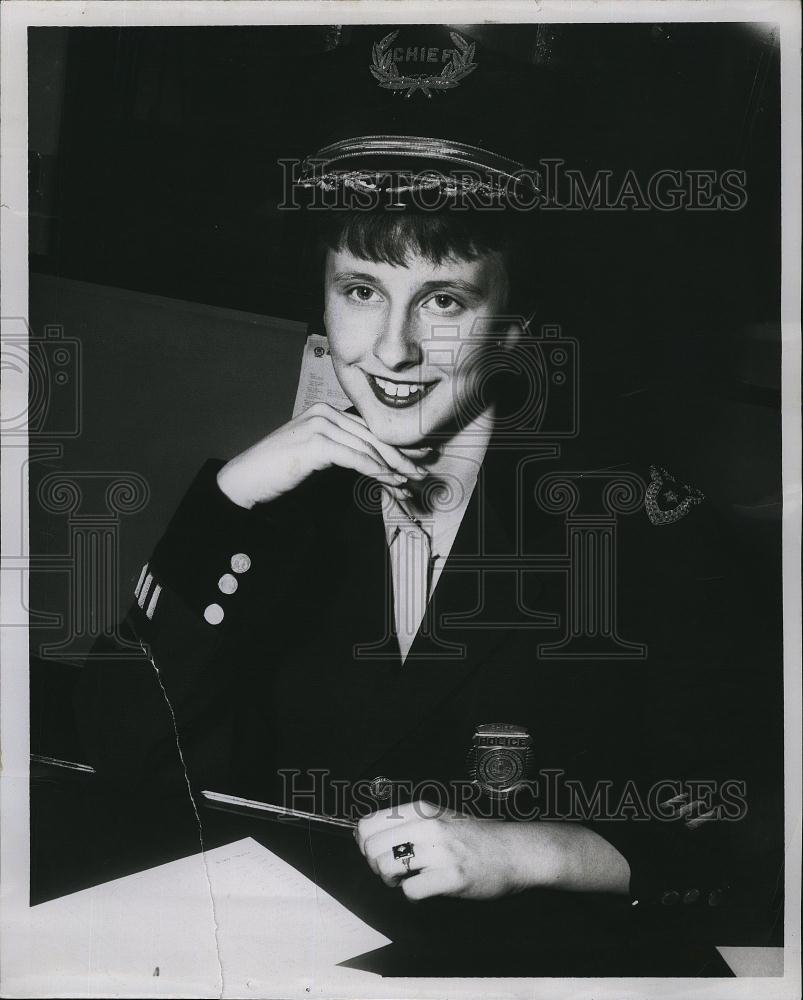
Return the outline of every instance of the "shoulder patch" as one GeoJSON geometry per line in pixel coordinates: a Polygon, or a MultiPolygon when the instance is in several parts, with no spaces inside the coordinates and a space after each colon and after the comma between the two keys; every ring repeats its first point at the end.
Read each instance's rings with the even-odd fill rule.
{"type": "Polygon", "coordinates": [[[645,507],[650,522],[657,526],[675,522],[687,514],[691,507],[705,499],[704,494],[691,486],[681,482],[661,467],[652,465],[650,469],[651,482],[647,489],[645,497],[645,507]]]}

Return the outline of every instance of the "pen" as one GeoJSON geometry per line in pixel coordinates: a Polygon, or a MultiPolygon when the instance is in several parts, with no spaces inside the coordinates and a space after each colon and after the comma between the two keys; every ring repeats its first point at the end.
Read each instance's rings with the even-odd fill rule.
{"type": "Polygon", "coordinates": [[[355,821],[285,807],[207,790],[202,790],[201,794],[209,807],[274,820],[288,820],[308,823],[329,828],[334,832],[341,832],[351,834],[357,825],[355,821]]]}

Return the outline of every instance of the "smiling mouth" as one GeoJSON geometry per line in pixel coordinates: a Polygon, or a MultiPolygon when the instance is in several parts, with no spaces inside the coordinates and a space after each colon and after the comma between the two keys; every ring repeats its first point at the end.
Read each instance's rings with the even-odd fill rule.
{"type": "Polygon", "coordinates": [[[380,378],[364,372],[374,394],[381,403],[392,408],[405,408],[417,405],[436,385],[437,381],[426,383],[398,382],[380,378]]]}

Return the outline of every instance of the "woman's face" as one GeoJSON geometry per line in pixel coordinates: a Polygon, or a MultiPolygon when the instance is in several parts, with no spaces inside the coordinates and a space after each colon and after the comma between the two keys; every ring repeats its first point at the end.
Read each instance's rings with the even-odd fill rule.
{"type": "Polygon", "coordinates": [[[477,379],[482,372],[482,362],[491,338],[488,321],[498,316],[507,295],[507,278],[501,256],[492,253],[472,261],[454,259],[435,264],[425,258],[411,255],[405,266],[369,262],[344,251],[328,251],[325,272],[325,323],[334,367],[341,386],[375,435],[390,445],[413,447],[437,434],[450,432],[477,416],[477,379]]]}

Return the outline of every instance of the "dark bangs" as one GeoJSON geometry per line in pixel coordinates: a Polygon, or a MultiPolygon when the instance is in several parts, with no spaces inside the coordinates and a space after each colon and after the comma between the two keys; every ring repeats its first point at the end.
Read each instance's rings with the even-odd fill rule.
{"type": "Polygon", "coordinates": [[[508,244],[500,219],[485,219],[477,213],[433,212],[327,212],[319,233],[325,245],[334,251],[344,250],[363,260],[399,266],[406,266],[412,256],[422,256],[437,265],[454,258],[472,261],[494,251],[504,253],[508,244]]]}
{"type": "Polygon", "coordinates": [[[334,251],[345,251],[362,260],[399,266],[406,266],[412,257],[421,256],[437,265],[451,259],[473,261],[490,253],[499,253],[504,262],[508,278],[508,309],[526,316],[533,312],[536,268],[536,250],[532,224],[526,213],[502,211],[437,211],[429,212],[409,210],[395,211],[326,211],[317,218],[317,231],[321,246],[334,251]]]}

